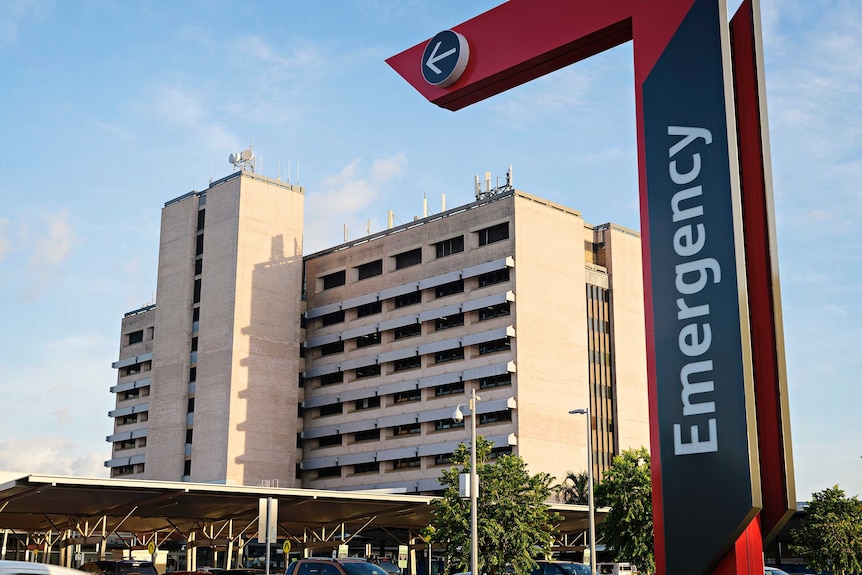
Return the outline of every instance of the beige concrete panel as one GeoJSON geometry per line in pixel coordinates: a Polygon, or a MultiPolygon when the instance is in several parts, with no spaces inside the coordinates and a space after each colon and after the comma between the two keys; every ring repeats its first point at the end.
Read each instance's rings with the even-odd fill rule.
{"type": "Polygon", "coordinates": [[[560,209],[529,197],[516,198],[515,224],[515,271],[516,359],[518,451],[533,472],[545,471],[560,479],[566,471],[586,468],[585,433],[584,422],[578,420],[567,411],[588,405],[587,358],[583,221],[577,213],[560,209]]]}

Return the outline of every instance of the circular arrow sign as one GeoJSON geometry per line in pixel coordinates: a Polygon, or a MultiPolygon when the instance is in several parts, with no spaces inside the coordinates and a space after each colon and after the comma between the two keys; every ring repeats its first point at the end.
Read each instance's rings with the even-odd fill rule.
{"type": "Polygon", "coordinates": [[[469,46],[465,37],[459,33],[449,30],[437,33],[429,42],[423,53],[421,65],[423,77],[427,83],[440,87],[446,87],[457,81],[464,71],[467,65],[469,57],[469,46]]]}

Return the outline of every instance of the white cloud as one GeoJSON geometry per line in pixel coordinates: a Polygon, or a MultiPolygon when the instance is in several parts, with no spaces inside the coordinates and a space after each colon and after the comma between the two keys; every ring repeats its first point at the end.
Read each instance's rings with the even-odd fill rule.
{"type": "Polygon", "coordinates": [[[12,251],[13,247],[12,241],[8,234],[9,234],[8,230],[11,226],[11,222],[6,219],[0,219],[0,261],[3,261],[6,255],[12,251]]]}
{"type": "Polygon", "coordinates": [[[93,444],[81,444],[58,435],[44,435],[0,442],[0,470],[17,471],[29,474],[47,474],[86,477],[108,477],[108,472],[103,463],[110,457],[107,442],[105,450],[101,452],[92,451],[93,444]]]}
{"type": "MultiPolygon", "coordinates": [[[[306,199],[305,234],[305,253],[310,253],[338,243],[343,239],[343,225],[348,225],[351,239],[365,234],[368,223],[360,220],[359,212],[375,204],[383,191],[402,177],[407,167],[407,160],[403,152],[374,160],[369,168],[363,167],[361,159],[355,159],[341,169],[338,173],[325,176],[312,188],[318,192],[310,193],[306,199]]],[[[383,226],[373,226],[372,232],[379,231],[383,226]]]]}
{"type": "Polygon", "coordinates": [[[0,13],[0,46],[14,44],[20,38],[20,24],[28,19],[36,17],[41,18],[46,13],[50,3],[44,0],[6,0],[3,4],[0,13]]]}
{"type": "Polygon", "coordinates": [[[198,125],[204,117],[204,108],[199,95],[192,91],[175,86],[158,86],[154,91],[153,107],[157,114],[166,120],[182,127],[192,127],[198,125]]]}
{"type": "Polygon", "coordinates": [[[45,269],[46,264],[55,267],[63,263],[71,251],[72,247],[77,243],[77,238],[69,222],[69,213],[65,209],[58,212],[45,214],[44,218],[47,228],[40,230],[34,245],[34,252],[31,264],[33,269],[45,269]]]}

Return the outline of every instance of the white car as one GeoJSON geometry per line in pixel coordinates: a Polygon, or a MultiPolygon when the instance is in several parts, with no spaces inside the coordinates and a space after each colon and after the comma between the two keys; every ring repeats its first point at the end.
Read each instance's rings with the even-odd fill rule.
{"type": "Polygon", "coordinates": [[[57,565],[31,562],[4,560],[0,560],[0,575],[81,575],[81,572],[76,570],[57,565]]]}

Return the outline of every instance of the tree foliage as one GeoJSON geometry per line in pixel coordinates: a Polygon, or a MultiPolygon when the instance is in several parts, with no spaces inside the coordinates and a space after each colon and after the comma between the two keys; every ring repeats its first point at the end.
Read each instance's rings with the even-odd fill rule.
{"type": "Polygon", "coordinates": [[[614,560],[634,563],[641,573],[652,573],[655,569],[652,494],[650,456],[645,447],[638,449],[624,451],[613,459],[612,466],[604,473],[602,481],[596,488],[595,496],[600,505],[609,506],[610,510],[603,523],[597,526],[597,530],[607,548],[614,554],[614,560]]]}
{"type": "MultiPolygon", "coordinates": [[[[479,573],[490,575],[505,575],[507,565],[511,565],[516,575],[526,575],[534,566],[534,556],[550,554],[554,538],[554,524],[562,519],[558,514],[551,511],[546,503],[552,492],[552,477],[546,473],[530,475],[522,458],[512,455],[500,455],[493,464],[489,462],[493,443],[477,436],[476,468],[480,486],[477,501],[478,565],[479,573]]],[[[434,541],[445,545],[447,573],[470,570],[470,500],[459,497],[459,474],[470,472],[470,445],[460,444],[452,457],[453,467],[443,471],[440,482],[445,488],[443,496],[434,502],[434,541]]]]}
{"type": "Polygon", "coordinates": [[[805,515],[801,522],[801,528],[792,532],[793,544],[790,548],[803,559],[809,568],[819,571],[828,571],[836,575],[852,572],[862,572],[862,503],[856,497],[848,498],[837,485],[812,495],[812,499],[805,510],[805,515]]]}
{"type": "Polygon", "coordinates": [[[554,487],[558,500],[565,504],[588,505],[588,482],[589,478],[587,472],[582,472],[576,473],[572,471],[567,471],[566,476],[558,485],[554,487]]]}

